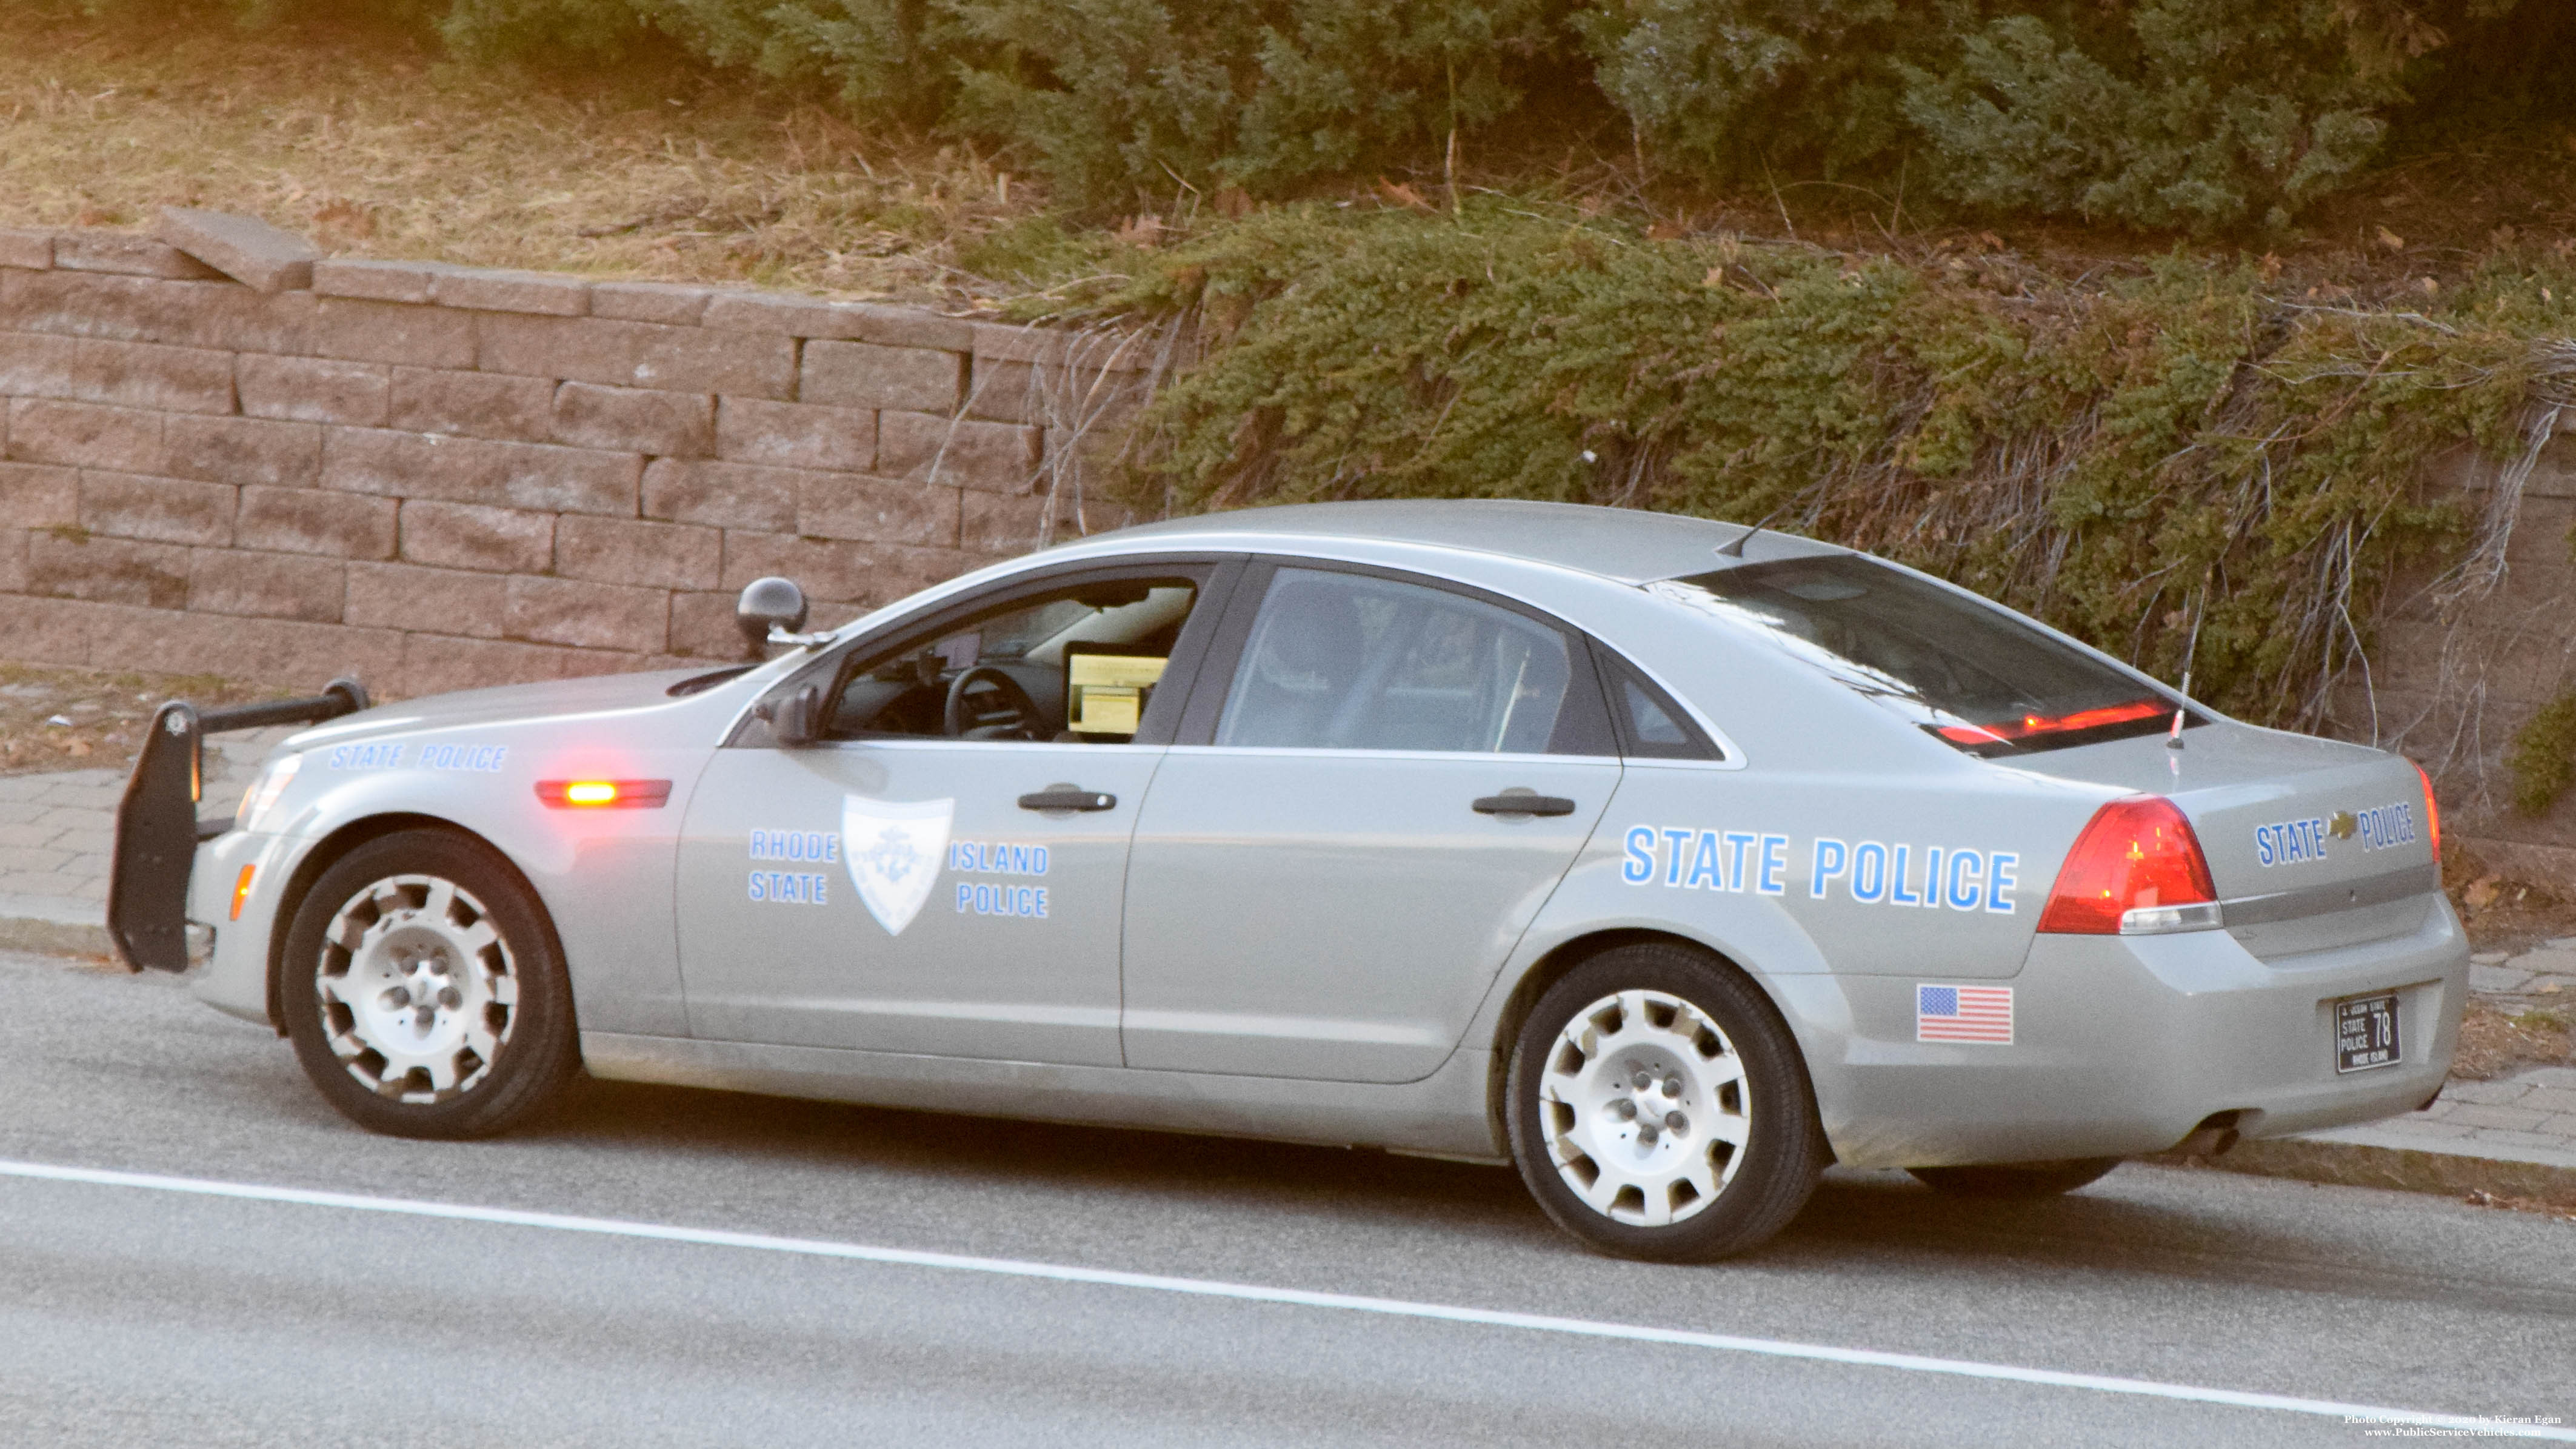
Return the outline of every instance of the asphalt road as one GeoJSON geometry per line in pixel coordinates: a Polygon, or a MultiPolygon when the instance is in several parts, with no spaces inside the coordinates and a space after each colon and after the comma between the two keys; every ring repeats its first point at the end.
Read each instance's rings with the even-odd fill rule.
{"type": "Polygon", "coordinates": [[[2576,1225],[2415,1196],[2130,1166],[2071,1198],[2035,1206],[1956,1205],[1889,1174],[1837,1175],[1776,1245],[1733,1264],[1677,1270],[1594,1258],[1551,1230],[1506,1172],[1363,1153],[1009,1123],[591,1083],[542,1127],[495,1143],[422,1145],[366,1136],[322,1107],[279,1040],[199,1007],[176,982],[0,953],[0,1442],[15,1444],[569,1445],[1050,1444],[2345,1444],[2367,1436],[2337,1416],[1749,1352],[1729,1340],[1664,1343],[1423,1315],[1462,1308],[2454,1414],[2576,1416],[2576,1225]],[[1060,1267],[1399,1301],[1400,1312],[1035,1276],[1060,1267]],[[806,1241],[670,1240],[592,1224],[423,1217],[388,1198],[806,1241]],[[335,1203],[216,1196],[163,1183],[12,1177],[30,1164],[351,1195],[335,1203]],[[1005,1265],[873,1261],[815,1243],[1009,1261],[1005,1265]]]}

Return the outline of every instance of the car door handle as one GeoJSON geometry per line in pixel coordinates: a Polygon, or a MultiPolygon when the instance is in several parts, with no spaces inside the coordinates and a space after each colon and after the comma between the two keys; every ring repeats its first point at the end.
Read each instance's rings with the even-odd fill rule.
{"type": "Polygon", "coordinates": [[[1567,798],[1520,791],[1478,798],[1472,803],[1472,809],[1479,813],[1499,815],[1563,816],[1573,814],[1577,803],[1567,798]]]}
{"type": "Polygon", "coordinates": [[[1111,794],[1083,790],[1067,786],[1059,786],[1017,797],[1021,809],[1036,811],[1104,811],[1115,807],[1118,798],[1111,794]]]}

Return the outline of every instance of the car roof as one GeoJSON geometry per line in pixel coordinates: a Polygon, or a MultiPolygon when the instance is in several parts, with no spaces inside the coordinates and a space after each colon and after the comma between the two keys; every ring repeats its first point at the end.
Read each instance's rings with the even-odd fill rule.
{"type": "MultiPolygon", "coordinates": [[[[1715,551],[1747,533],[1742,524],[1643,510],[1520,500],[1451,499],[1354,501],[1251,508],[1152,523],[1093,537],[1092,542],[1260,550],[1343,540],[1416,545],[1534,561],[1631,584],[1708,572],[1739,562],[1715,551]]],[[[1766,531],[1750,550],[1750,561],[1848,552],[1833,545],[1766,531]]]]}

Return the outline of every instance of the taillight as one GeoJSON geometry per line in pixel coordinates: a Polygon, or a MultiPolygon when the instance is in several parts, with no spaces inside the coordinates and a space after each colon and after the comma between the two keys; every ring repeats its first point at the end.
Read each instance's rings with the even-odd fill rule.
{"type": "Polygon", "coordinates": [[[2205,856],[2187,820],[2171,801],[2159,796],[2134,796],[2104,804],[2085,827],[2063,864],[2037,929],[2045,933],[2094,934],[2135,934],[2206,928],[2220,924],[2215,892],[2205,856]]]}
{"type": "Polygon", "coordinates": [[[2434,861],[2438,866],[2441,861],[2441,830],[2438,809],[2433,785],[2427,772],[2419,765],[2415,765],[2424,793],[2427,829],[2434,861]]]}

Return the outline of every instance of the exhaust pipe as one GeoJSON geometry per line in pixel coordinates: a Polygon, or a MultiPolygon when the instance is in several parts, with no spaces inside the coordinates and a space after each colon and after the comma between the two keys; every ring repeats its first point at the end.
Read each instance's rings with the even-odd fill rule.
{"type": "Polygon", "coordinates": [[[2193,1157],[2212,1158],[2224,1155],[2238,1143],[2240,1135],[2236,1125],[2241,1113],[2238,1109],[2213,1113],[2175,1145],[2173,1152],[2193,1157]]]}

